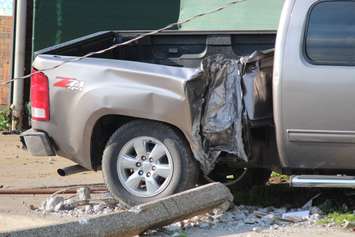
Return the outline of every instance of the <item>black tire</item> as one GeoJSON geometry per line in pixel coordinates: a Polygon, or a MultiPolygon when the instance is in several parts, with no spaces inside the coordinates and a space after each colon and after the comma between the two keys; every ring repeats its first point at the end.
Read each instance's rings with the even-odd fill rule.
{"type": "Polygon", "coordinates": [[[197,163],[194,158],[187,142],[181,134],[169,126],[162,123],[142,120],[136,120],[124,125],[117,130],[111,137],[107,143],[103,156],[102,167],[104,179],[108,189],[114,197],[122,203],[128,206],[132,206],[150,201],[183,191],[193,187],[197,184],[200,171],[197,163]],[[135,138],[144,136],[148,136],[156,139],[165,145],[171,155],[173,164],[173,173],[170,182],[162,192],[152,197],[143,197],[134,195],[123,186],[118,176],[117,165],[117,158],[120,151],[127,142],[135,138]]]}

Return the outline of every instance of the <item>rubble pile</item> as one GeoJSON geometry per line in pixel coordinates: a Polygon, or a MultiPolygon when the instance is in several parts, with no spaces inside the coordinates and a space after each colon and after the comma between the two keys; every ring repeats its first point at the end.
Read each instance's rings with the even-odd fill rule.
{"type": "Polygon", "coordinates": [[[260,208],[252,206],[245,206],[241,206],[235,207],[231,210],[227,212],[223,212],[223,210],[217,209],[205,215],[199,216],[169,225],[169,226],[164,227],[164,230],[172,234],[181,232],[190,228],[200,228],[205,229],[220,228],[237,230],[249,230],[258,231],[279,229],[295,225],[301,225],[310,226],[316,224],[318,220],[320,220],[322,213],[320,209],[316,207],[313,207],[308,210],[300,209],[294,209],[286,210],[286,208],[276,208],[270,207],[264,208],[260,208]]]}
{"type": "Polygon", "coordinates": [[[116,200],[111,197],[109,193],[105,193],[103,198],[92,199],[90,189],[86,187],[82,187],[77,189],[77,193],[71,197],[67,197],[61,196],[57,193],[54,194],[47,198],[38,209],[34,210],[42,214],[50,214],[50,213],[62,216],[79,217],[91,215],[109,214],[109,213],[121,211],[123,209],[116,200]]]}
{"type": "MultiPolygon", "coordinates": [[[[246,231],[265,232],[277,230],[283,231],[293,227],[314,227],[326,214],[322,212],[320,208],[314,206],[313,201],[321,195],[319,193],[311,199],[301,208],[296,208],[290,209],[284,208],[247,206],[245,205],[235,206],[229,210],[230,205],[223,205],[215,209],[204,215],[195,216],[195,217],[181,221],[153,230],[147,231],[144,236],[154,236],[162,232],[169,235],[178,236],[182,233],[197,230],[195,229],[210,231],[221,230],[233,233],[246,231]]],[[[126,210],[108,193],[102,193],[100,197],[91,193],[89,188],[85,187],[81,187],[76,190],[76,194],[72,196],[62,195],[58,192],[54,193],[45,200],[39,208],[32,209],[40,214],[54,214],[63,217],[77,217],[81,220],[85,221],[87,217],[95,215],[107,214],[126,210]]],[[[350,222],[345,222],[343,227],[353,229],[354,223],[350,222]]],[[[335,222],[322,225],[328,228],[335,227],[335,222]]],[[[327,200],[320,206],[328,205],[327,200]]],[[[134,207],[129,211],[135,211],[134,207]]]]}

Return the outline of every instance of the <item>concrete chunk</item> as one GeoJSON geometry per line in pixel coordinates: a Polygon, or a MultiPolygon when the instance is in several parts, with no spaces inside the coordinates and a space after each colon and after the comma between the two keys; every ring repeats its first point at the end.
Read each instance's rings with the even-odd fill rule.
{"type": "Polygon", "coordinates": [[[77,192],[77,196],[79,201],[86,201],[90,200],[91,196],[90,193],[90,189],[87,187],[82,187],[78,189],[77,192]]]}
{"type": "Polygon", "coordinates": [[[59,197],[56,196],[52,197],[51,197],[43,204],[44,208],[45,211],[50,212],[54,211],[56,206],[64,202],[64,198],[63,197],[59,197]]]}
{"type": "Polygon", "coordinates": [[[213,183],[202,186],[180,193],[158,200],[137,206],[131,210],[123,212],[109,214],[85,219],[85,221],[81,220],[25,230],[3,233],[6,236],[13,237],[56,236],[114,236],[127,237],[139,234],[150,228],[162,226],[186,219],[194,216],[203,214],[225,203],[232,203],[233,197],[228,188],[220,183],[213,183]]]}

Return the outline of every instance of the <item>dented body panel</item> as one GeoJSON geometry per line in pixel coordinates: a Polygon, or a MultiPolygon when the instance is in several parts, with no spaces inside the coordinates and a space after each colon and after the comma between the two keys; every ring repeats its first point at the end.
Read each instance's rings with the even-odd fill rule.
{"type": "MultiPolygon", "coordinates": [[[[134,62],[105,59],[98,59],[90,58],[78,62],[67,64],[55,70],[46,72],[50,82],[50,98],[51,118],[50,122],[31,121],[33,128],[46,132],[55,144],[57,154],[75,161],[89,169],[93,169],[90,156],[91,135],[96,122],[105,115],[121,115],[160,121],[174,126],[184,133],[187,140],[191,141],[192,122],[189,104],[187,99],[185,86],[187,81],[199,75],[200,69],[181,68],[134,62]],[[70,78],[82,84],[82,88],[66,88],[53,86],[64,78],[70,78]]],[[[53,66],[68,58],[48,55],[42,55],[37,57],[33,65],[36,68],[44,68],[53,66]]]]}

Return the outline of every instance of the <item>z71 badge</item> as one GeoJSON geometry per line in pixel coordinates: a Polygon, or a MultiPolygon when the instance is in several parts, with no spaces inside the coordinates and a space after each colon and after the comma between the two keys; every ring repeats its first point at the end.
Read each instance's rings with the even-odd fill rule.
{"type": "Polygon", "coordinates": [[[84,86],[84,82],[82,81],[80,81],[74,78],[62,77],[56,77],[56,81],[57,80],[54,84],[54,87],[65,88],[75,91],[76,90],[80,91],[82,90],[84,86]]]}

